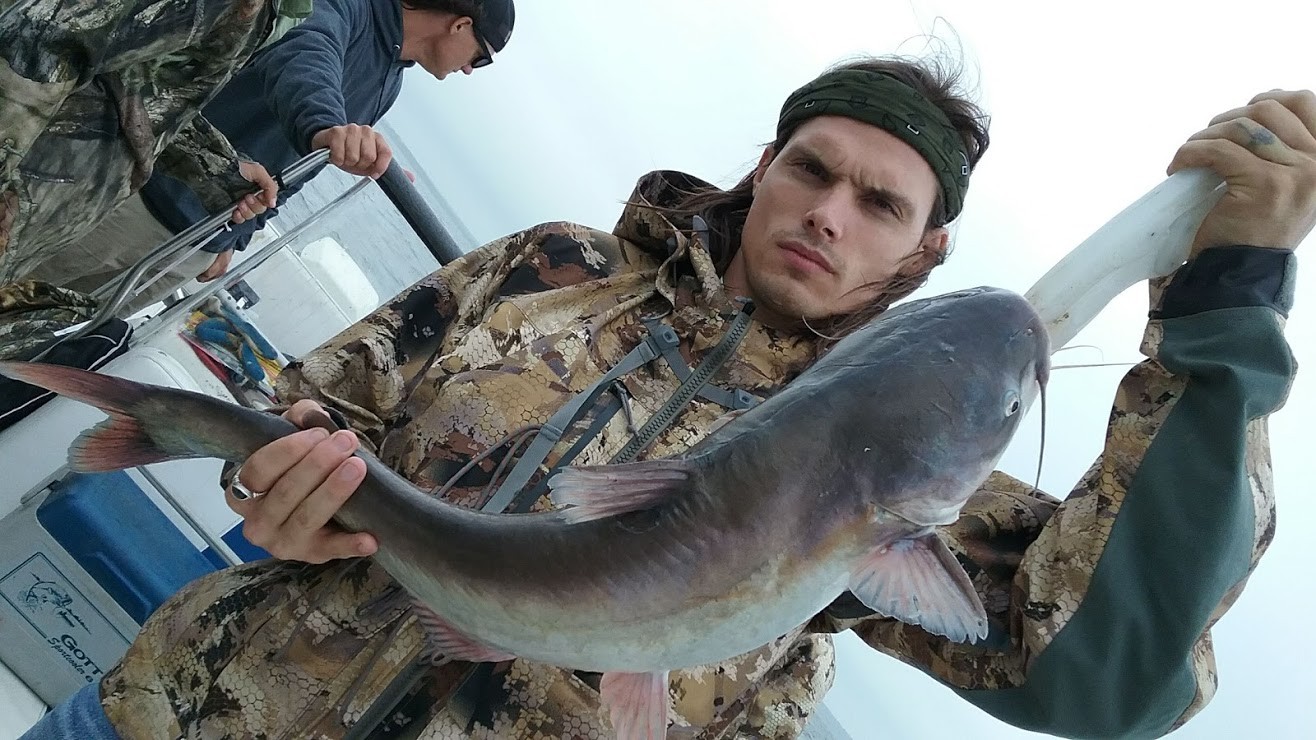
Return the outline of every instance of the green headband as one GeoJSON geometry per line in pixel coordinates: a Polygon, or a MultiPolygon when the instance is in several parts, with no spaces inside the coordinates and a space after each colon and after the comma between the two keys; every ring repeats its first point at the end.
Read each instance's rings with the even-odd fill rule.
{"type": "Polygon", "coordinates": [[[793,92],[786,100],[781,110],[777,130],[778,141],[809,118],[822,115],[844,116],[878,127],[896,136],[916,150],[930,165],[941,186],[943,198],[942,223],[948,223],[960,213],[969,181],[970,165],[959,134],[944,113],[911,87],[884,73],[855,69],[847,69],[824,74],[793,92]]]}

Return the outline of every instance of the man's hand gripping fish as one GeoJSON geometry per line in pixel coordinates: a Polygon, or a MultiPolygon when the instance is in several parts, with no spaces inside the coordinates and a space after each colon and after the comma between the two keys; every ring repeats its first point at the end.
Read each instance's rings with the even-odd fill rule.
{"type": "MultiPolygon", "coordinates": [[[[368,475],[334,518],[343,528],[375,534],[380,546],[374,557],[413,597],[437,656],[474,662],[518,658],[602,674],[601,695],[620,738],[661,738],[667,729],[667,672],[732,659],[800,626],[847,590],[872,610],[955,640],[976,641],[988,635],[987,615],[966,573],[934,530],[955,521],[967,499],[991,472],[1048,376],[1050,348],[1046,330],[1028,302],[1010,291],[981,288],[904,303],[847,337],[778,394],[717,430],[679,458],[564,469],[549,480],[557,511],[523,514],[490,514],[459,507],[425,494],[363,450],[368,475]]],[[[82,435],[70,449],[70,466],[77,471],[105,471],[192,456],[237,461],[298,428],[282,418],[195,393],[140,384],[110,376],[50,365],[0,363],[1,373],[93,405],[111,417],[82,435]]]]}

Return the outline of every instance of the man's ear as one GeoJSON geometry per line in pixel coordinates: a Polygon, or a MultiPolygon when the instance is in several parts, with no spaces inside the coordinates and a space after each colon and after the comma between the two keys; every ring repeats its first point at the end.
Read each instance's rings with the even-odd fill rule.
{"type": "Polygon", "coordinates": [[[467,28],[473,25],[473,19],[468,16],[458,16],[451,21],[449,25],[449,35],[457,35],[465,32],[467,28]]]}
{"type": "Polygon", "coordinates": [[[775,149],[771,146],[767,146],[761,154],[760,160],[755,170],[752,183],[753,189],[756,193],[757,188],[765,175],[766,170],[773,160],[775,156],[775,149]]]}
{"type": "Polygon", "coordinates": [[[921,240],[919,249],[909,257],[906,263],[898,272],[908,275],[925,274],[944,262],[947,250],[949,238],[949,230],[944,227],[937,227],[926,231],[921,240]]]}

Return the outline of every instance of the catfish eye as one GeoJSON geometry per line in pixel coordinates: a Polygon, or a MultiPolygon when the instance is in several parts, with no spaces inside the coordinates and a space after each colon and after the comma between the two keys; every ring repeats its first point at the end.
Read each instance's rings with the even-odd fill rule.
{"type": "Polygon", "coordinates": [[[1021,407],[1021,402],[1017,393],[1011,391],[1007,396],[1006,400],[1005,415],[1008,417],[1017,413],[1021,407]]]}

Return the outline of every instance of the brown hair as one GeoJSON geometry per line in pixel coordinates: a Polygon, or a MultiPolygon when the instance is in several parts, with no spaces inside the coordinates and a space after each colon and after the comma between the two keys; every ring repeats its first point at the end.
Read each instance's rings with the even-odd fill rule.
{"type": "MultiPolygon", "coordinates": [[[[972,171],[989,145],[989,118],[976,104],[960,93],[960,70],[948,70],[938,61],[899,56],[867,57],[839,64],[829,70],[856,69],[885,73],[913,88],[944,112],[960,135],[972,171]]],[[[724,272],[739,248],[742,230],[753,199],[753,171],[728,190],[713,188],[683,192],[680,200],[672,206],[659,209],[683,227],[697,214],[708,224],[708,247],[719,272],[724,272]]],[[[858,328],[924,284],[932,270],[931,266],[912,274],[898,274],[873,301],[849,315],[833,317],[818,327],[832,338],[838,338],[858,328]]],[[[938,194],[926,226],[927,231],[945,225],[939,222],[942,195],[938,194]]],[[[774,156],[783,150],[794,129],[787,129],[772,145],[774,156]]]]}

